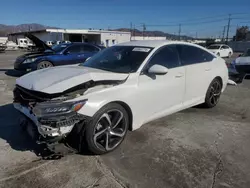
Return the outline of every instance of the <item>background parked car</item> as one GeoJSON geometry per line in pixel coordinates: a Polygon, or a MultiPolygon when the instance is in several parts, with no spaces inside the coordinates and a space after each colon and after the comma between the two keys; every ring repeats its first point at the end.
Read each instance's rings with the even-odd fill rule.
{"type": "Polygon", "coordinates": [[[247,49],[244,53],[239,55],[239,57],[238,57],[228,65],[230,79],[234,80],[237,83],[241,83],[244,79],[246,76],[250,75],[250,49],[247,49]]]}
{"type": "Polygon", "coordinates": [[[27,37],[31,40],[32,40],[38,50],[37,52],[29,53],[21,56],[17,58],[14,67],[16,70],[25,72],[55,66],[75,64],[81,63],[102,49],[102,48],[96,45],[94,45],[86,43],[64,43],[50,47],[47,45],[42,41],[36,37],[30,34],[26,34],[26,38],[27,37]]]}
{"type": "Polygon", "coordinates": [[[233,54],[233,52],[232,48],[229,47],[229,46],[222,44],[212,44],[214,45],[210,45],[208,48],[210,51],[221,57],[231,57],[233,54]]]}
{"type": "Polygon", "coordinates": [[[8,47],[4,44],[1,44],[0,42],[0,52],[6,51],[4,50],[8,47]]]}

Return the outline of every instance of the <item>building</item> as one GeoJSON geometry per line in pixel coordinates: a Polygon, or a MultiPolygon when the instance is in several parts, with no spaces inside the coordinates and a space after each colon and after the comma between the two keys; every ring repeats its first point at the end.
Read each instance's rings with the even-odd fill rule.
{"type": "MultiPolygon", "coordinates": [[[[96,44],[103,45],[107,47],[116,44],[130,41],[131,36],[131,32],[116,31],[98,30],[94,30],[88,29],[90,30],[82,29],[43,29],[45,30],[29,31],[29,32],[43,41],[61,41],[82,42],[88,42],[96,44]]],[[[17,39],[22,38],[24,38],[24,33],[26,32],[21,32],[17,33],[13,33],[9,34],[9,40],[14,41],[12,42],[17,42],[17,39]]]]}

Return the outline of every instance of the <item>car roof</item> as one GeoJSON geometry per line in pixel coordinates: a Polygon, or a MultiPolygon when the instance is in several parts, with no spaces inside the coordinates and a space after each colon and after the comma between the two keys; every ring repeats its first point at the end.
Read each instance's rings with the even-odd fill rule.
{"type": "Polygon", "coordinates": [[[144,40],[142,41],[132,41],[123,43],[115,44],[118,46],[133,46],[150,47],[154,48],[156,47],[160,47],[164,45],[171,44],[185,44],[189,45],[198,46],[193,44],[192,43],[176,41],[160,40],[144,40]]]}

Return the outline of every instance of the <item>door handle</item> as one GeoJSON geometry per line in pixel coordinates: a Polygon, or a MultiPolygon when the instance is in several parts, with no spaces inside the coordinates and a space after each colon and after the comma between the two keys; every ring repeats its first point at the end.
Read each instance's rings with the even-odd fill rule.
{"type": "Polygon", "coordinates": [[[210,71],[212,69],[210,68],[205,68],[205,71],[210,71]]]}
{"type": "Polygon", "coordinates": [[[183,77],[183,74],[181,73],[179,73],[174,77],[179,78],[183,77]]]}

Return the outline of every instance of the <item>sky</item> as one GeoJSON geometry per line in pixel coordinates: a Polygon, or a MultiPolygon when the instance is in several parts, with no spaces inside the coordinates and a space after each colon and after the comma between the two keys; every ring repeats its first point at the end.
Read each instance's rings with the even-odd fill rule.
{"type": "Polygon", "coordinates": [[[227,25],[229,14],[232,14],[231,26],[229,32],[230,36],[234,34],[237,26],[244,25],[250,25],[250,5],[249,0],[211,0],[207,1],[201,0],[117,0],[56,0],[11,0],[1,2],[0,20],[0,24],[14,25],[26,23],[37,23],[45,25],[71,29],[88,28],[103,29],[130,28],[130,23],[138,29],[142,29],[142,24],[146,24],[146,30],[158,30],[174,34],[178,34],[179,30],[179,24],[181,24],[181,34],[190,36],[207,37],[212,36],[217,37],[221,36],[225,25],[227,25]]]}

